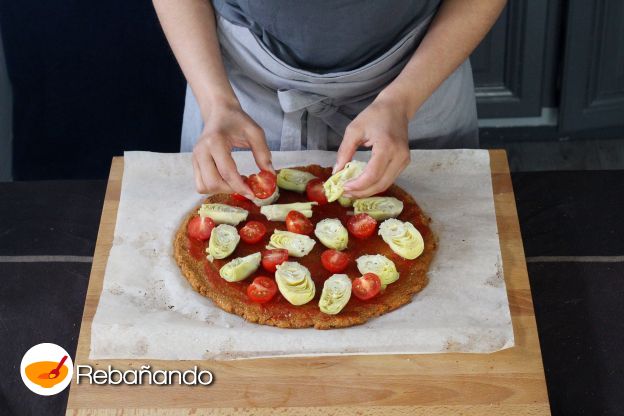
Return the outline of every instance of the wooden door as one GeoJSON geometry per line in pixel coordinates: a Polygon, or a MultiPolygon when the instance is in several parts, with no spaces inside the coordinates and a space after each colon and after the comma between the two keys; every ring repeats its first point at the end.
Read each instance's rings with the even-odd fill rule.
{"type": "Polygon", "coordinates": [[[471,56],[471,63],[473,67],[478,107],[478,114],[480,118],[522,117],[539,116],[541,112],[546,40],[548,1],[542,0],[510,0],[495,25],[471,56]]]}
{"type": "Polygon", "coordinates": [[[624,126],[624,0],[569,0],[567,15],[567,30],[565,34],[565,55],[564,59],[560,111],[560,127],[562,131],[572,132],[598,128],[624,126]]]}

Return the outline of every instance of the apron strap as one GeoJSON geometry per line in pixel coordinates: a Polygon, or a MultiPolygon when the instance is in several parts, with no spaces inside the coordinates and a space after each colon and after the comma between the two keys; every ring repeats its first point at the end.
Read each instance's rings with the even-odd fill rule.
{"type": "Polygon", "coordinates": [[[326,148],[327,142],[326,128],[329,127],[342,137],[351,119],[339,111],[338,107],[333,104],[332,99],[318,94],[309,93],[294,89],[277,91],[278,100],[284,114],[282,129],[280,150],[301,150],[303,138],[302,124],[304,113],[308,112],[307,123],[307,148],[313,149],[326,148]]]}

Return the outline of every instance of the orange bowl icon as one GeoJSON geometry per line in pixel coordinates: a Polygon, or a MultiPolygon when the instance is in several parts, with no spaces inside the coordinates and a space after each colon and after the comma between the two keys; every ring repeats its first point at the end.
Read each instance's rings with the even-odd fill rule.
{"type": "Polygon", "coordinates": [[[68,373],[68,369],[66,365],[61,365],[57,377],[53,371],[59,364],[58,362],[50,361],[40,361],[29,364],[25,369],[25,373],[28,379],[34,383],[46,388],[50,388],[64,380],[68,373]]]}

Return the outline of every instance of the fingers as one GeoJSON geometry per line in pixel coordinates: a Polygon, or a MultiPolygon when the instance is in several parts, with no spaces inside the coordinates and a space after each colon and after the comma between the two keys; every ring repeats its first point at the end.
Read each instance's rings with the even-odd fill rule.
{"type": "Polygon", "coordinates": [[[256,125],[254,125],[245,130],[246,137],[257,165],[260,170],[264,170],[274,173],[276,173],[272,165],[272,156],[265,139],[264,131],[256,125]]]}
{"type": "Polygon", "coordinates": [[[364,171],[359,177],[347,182],[344,186],[345,194],[351,197],[362,197],[369,196],[375,193],[374,190],[382,185],[380,183],[386,172],[392,159],[392,155],[374,148],[372,154],[371,158],[364,171]]]}
{"type": "Polygon", "coordinates": [[[252,191],[238,172],[235,162],[232,157],[231,152],[233,145],[240,147],[250,147],[257,165],[262,170],[266,170],[275,173],[271,161],[271,154],[266,143],[263,130],[252,121],[244,114],[239,114],[237,128],[231,128],[225,132],[207,133],[199,140],[193,151],[193,163],[195,174],[195,181],[198,192],[203,193],[230,193],[235,192],[250,199],[254,198],[252,191]]]}
{"type": "Polygon", "coordinates": [[[200,191],[200,193],[214,194],[217,193],[232,193],[233,191],[221,177],[211,156],[208,152],[202,151],[196,153],[195,158],[200,171],[200,175],[204,186],[200,191]]]}
{"type": "Polygon", "coordinates": [[[242,190],[240,186],[242,179],[236,170],[236,166],[229,151],[229,143],[225,138],[218,135],[206,135],[198,141],[193,150],[193,166],[195,169],[195,182],[198,192],[211,194],[220,193],[230,193],[234,192],[233,188],[227,182],[217,167],[215,160],[218,160],[222,167],[223,174],[240,189],[243,195],[250,191],[243,182],[242,190]],[[227,164],[229,158],[231,165],[227,164]],[[239,182],[236,181],[238,175],[239,182]]]}
{"type": "Polygon", "coordinates": [[[384,142],[374,144],[371,158],[362,174],[357,178],[346,183],[344,187],[345,191],[345,195],[355,198],[367,197],[384,191],[392,184],[402,171],[409,163],[409,150],[396,149],[393,145],[382,149],[384,142]]]}
{"type": "Polygon", "coordinates": [[[218,141],[220,142],[215,142],[211,149],[211,154],[219,175],[222,179],[233,191],[250,199],[254,199],[254,195],[249,187],[238,172],[237,167],[231,155],[231,149],[225,141],[218,141]]]}
{"type": "Polygon", "coordinates": [[[193,168],[194,172],[194,176],[196,189],[198,193],[204,194],[208,192],[206,187],[203,182],[201,175],[201,170],[196,160],[194,154],[192,157],[193,168]]]}
{"type": "Polygon", "coordinates": [[[362,133],[357,128],[350,124],[345,131],[344,137],[338,150],[336,163],[332,171],[332,174],[342,170],[346,164],[351,160],[355,152],[362,141],[362,133]]]}

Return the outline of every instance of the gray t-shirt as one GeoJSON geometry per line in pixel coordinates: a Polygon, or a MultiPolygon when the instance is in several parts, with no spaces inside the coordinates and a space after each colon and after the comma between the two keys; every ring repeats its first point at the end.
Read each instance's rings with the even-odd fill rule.
{"type": "Polygon", "coordinates": [[[366,64],[383,54],[407,32],[424,19],[436,11],[442,0],[212,0],[217,13],[232,23],[247,27],[279,58],[292,66],[319,73],[324,73],[350,70],[366,64]]]}

